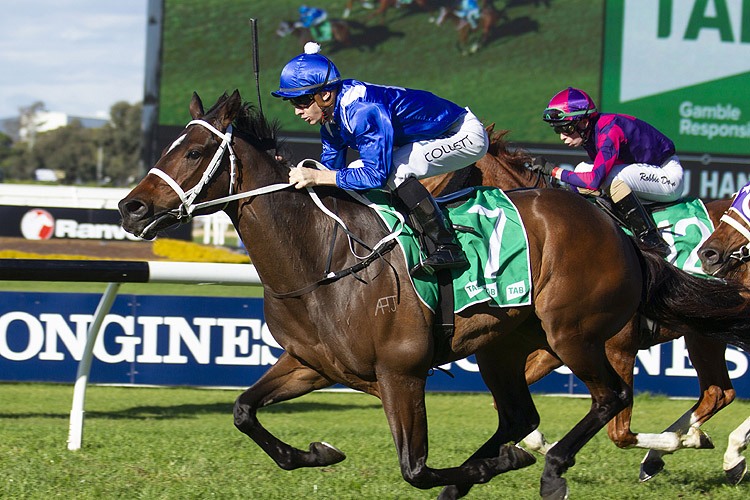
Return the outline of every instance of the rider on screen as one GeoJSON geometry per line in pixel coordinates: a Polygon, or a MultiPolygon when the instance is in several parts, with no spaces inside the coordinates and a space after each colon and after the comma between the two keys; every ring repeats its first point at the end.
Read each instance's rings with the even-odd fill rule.
{"type": "Polygon", "coordinates": [[[339,71],[329,59],[319,53],[320,45],[309,43],[302,54],[289,61],[282,70],[279,90],[271,94],[293,104],[295,114],[311,125],[321,125],[322,163],[328,170],[300,167],[292,169],[289,180],[298,189],[318,185],[333,185],[352,190],[387,189],[403,202],[416,226],[426,237],[429,256],[411,272],[428,271],[466,266],[467,262],[455,236],[434,199],[418,179],[450,172],[467,166],[483,157],[488,149],[488,136],[481,122],[468,110],[426,91],[379,85],[341,78],[339,71]],[[346,154],[349,147],[358,151],[360,158],[347,165],[346,154]]]}
{"type": "Polygon", "coordinates": [[[676,154],[673,142],[651,125],[634,117],[621,114],[599,113],[591,97],[581,90],[570,87],[553,96],[543,114],[543,118],[569,147],[583,147],[593,162],[582,162],[572,171],[557,167],[546,162],[539,167],[542,171],[583,191],[588,190],[608,191],[618,211],[635,235],[649,246],[664,250],[667,245],[661,238],[651,218],[640,204],[639,197],[647,201],[670,202],[680,198],[683,191],[683,169],[676,154]]]}

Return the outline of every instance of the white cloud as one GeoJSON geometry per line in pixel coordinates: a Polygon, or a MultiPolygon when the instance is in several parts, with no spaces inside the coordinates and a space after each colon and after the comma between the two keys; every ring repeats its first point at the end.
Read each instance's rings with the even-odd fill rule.
{"type": "Polygon", "coordinates": [[[18,108],[42,100],[48,110],[83,116],[94,116],[109,112],[111,105],[118,101],[136,102],[142,100],[144,75],[146,19],[147,0],[129,0],[121,2],[112,2],[97,0],[25,0],[20,2],[7,2],[0,17],[0,68],[0,118],[18,115],[18,108]]]}

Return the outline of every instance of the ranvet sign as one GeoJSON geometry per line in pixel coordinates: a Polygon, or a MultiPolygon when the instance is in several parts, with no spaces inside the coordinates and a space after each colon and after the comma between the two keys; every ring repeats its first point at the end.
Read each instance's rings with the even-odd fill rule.
{"type": "MultiPolygon", "coordinates": [[[[140,239],[125,231],[120,224],[120,213],[116,210],[104,209],[48,207],[38,207],[8,205],[0,207],[0,220],[4,221],[0,226],[0,236],[7,237],[21,237],[31,240],[64,239],[87,239],[121,241],[140,241],[140,239]]],[[[192,224],[188,222],[167,233],[170,238],[191,240],[192,224]]]]}
{"type": "MultiPolygon", "coordinates": [[[[255,298],[230,298],[122,295],[117,297],[103,324],[95,348],[90,380],[95,383],[140,384],[246,387],[254,383],[283,352],[271,335],[263,319],[262,300],[255,298]]],[[[74,382],[78,362],[82,356],[87,331],[100,297],[94,294],[0,292],[0,381],[74,382]]],[[[682,339],[639,352],[635,390],[679,396],[698,397],[698,383],[688,357],[682,339]]],[[[456,378],[436,370],[428,380],[428,391],[487,391],[471,358],[445,366],[456,378]]],[[[750,364],[746,353],[730,347],[727,351],[728,368],[739,397],[750,398],[750,364]]],[[[585,386],[562,368],[531,387],[534,392],[586,394],[585,386]]]]}

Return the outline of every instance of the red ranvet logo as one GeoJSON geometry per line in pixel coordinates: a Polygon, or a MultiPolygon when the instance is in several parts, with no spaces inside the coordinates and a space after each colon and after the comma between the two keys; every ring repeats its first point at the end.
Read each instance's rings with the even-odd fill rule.
{"type": "Polygon", "coordinates": [[[31,240],[44,240],[49,239],[54,235],[55,219],[47,210],[36,208],[27,212],[22,218],[20,224],[21,232],[24,238],[31,240]]]}

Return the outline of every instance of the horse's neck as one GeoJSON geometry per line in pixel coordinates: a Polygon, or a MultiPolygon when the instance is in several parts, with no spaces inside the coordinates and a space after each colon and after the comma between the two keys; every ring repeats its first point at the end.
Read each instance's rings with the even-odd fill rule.
{"type": "Polygon", "coordinates": [[[508,161],[503,161],[498,158],[489,158],[486,156],[478,161],[476,165],[482,171],[482,184],[507,190],[528,187],[544,187],[543,182],[538,186],[534,186],[537,182],[537,176],[524,166],[519,165],[515,165],[508,161]]]}
{"type": "MultiPolygon", "coordinates": [[[[329,253],[334,250],[334,256],[340,256],[344,247],[343,233],[339,230],[335,249],[331,248],[336,222],[317,206],[307,191],[289,188],[280,191],[255,197],[250,202],[242,201],[227,210],[244,245],[264,284],[281,293],[303,287],[321,278],[325,272],[329,253]]],[[[254,186],[239,186],[242,191],[285,181],[277,175],[259,179],[256,173],[244,172],[240,179],[253,179],[254,186]]],[[[363,205],[355,206],[343,200],[337,204],[342,218],[356,216],[356,210],[368,210],[363,205]]],[[[345,266],[340,258],[331,264],[334,271],[345,266]]],[[[366,232],[366,228],[351,225],[355,232],[366,232]]],[[[333,205],[329,200],[324,200],[328,209],[333,211],[333,205]]],[[[326,192],[319,188],[316,193],[326,192]]]]}

